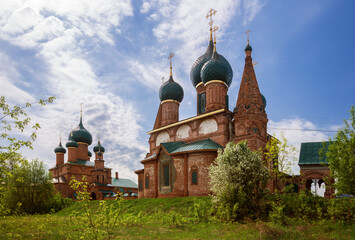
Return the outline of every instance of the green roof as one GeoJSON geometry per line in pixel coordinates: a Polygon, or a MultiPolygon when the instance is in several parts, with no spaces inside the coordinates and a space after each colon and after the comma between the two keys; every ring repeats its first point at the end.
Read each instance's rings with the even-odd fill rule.
{"type": "Polygon", "coordinates": [[[161,143],[164,148],[170,153],[177,153],[190,151],[203,150],[214,150],[223,149],[223,147],[217,143],[210,139],[205,139],[198,141],[189,143],[185,143],[181,141],[176,142],[162,143],[161,143]]]}
{"type": "Polygon", "coordinates": [[[112,180],[112,186],[115,187],[119,187],[134,188],[138,188],[138,185],[132,181],[133,180],[120,178],[117,179],[113,177],[112,180]]]}
{"type": "Polygon", "coordinates": [[[320,164],[327,163],[327,162],[324,156],[321,158],[319,154],[320,149],[323,149],[323,143],[327,144],[326,145],[326,148],[328,148],[329,144],[329,142],[310,142],[306,143],[302,143],[301,146],[300,154],[299,159],[299,165],[316,164],[320,164]]]}
{"type": "Polygon", "coordinates": [[[94,162],[85,160],[78,159],[74,162],[67,162],[69,163],[82,165],[89,166],[95,166],[95,163],[94,162]]]}
{"type": "Polygon", "coordinates": [[[161,145],[165,148],[168,153],[171,153],[180,147],[184,146],[185,144],[185,143],[181,141],[177,141],[175,142],[171,142],[161,143],[161,145]]]}

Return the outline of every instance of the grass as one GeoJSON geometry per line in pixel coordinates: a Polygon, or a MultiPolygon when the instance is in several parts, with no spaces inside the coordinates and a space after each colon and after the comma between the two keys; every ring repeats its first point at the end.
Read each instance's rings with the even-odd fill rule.
{"type": "MultiPolygon", "coordinates": [[[[227,223],[222,223],[212,218],[204,218],[205,213],[201,213],[202,218],[198,221],[194,218],[195,212],[193,206],[197,204],[202,205],[205,209],[209,209],[211,205],[209,197],[190,197],[186,198],[152,199],[144,199],[128,200],[123,202],[120,214],[120,221],[118,225],[112,229],[112,239],[295,239],[299,240],[306,239],[355,239],[355,229],[354,225],[347,225],[341,222],[322,221],[314,222],[302,220],[292,220],[288,226],[282,226],[267,222],[227,223]]],[[[12,216],[0,218],[0,239],[88,239],[86,238],[81,238],[83,232],[88,225],[72,215],[75,210],[82,215],[84,214],[83,204],[76,202],[60,212],[53,214],[25,216],[12,216]]],[[[94,218],[99,216],[98,212],[100,208],[100,201],[92,201],[89,206],[94,218]]],[[[115,201],[108,201],[107,204],[112,205],[116,204],[115,201]]]]}

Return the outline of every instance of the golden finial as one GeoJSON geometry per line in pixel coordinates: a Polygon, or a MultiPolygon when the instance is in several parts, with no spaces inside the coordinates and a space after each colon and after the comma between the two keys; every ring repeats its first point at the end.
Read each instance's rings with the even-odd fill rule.
{"type": "Polygon", "coordinates": [[[214,50],[213,50],[215,53],[216,49],[216,31],[220,29],[219,28],[218,26],[214,26],[212,30],[212,31],[214,34],[214,50]]]}
{"type": "Polygon", "coordinates": [[[211,8],[207,14],[206,16],[206,20],[207,19],[211,20],[209,21],[210,29],[210,40],[212,40],[212,27],[213,23],[212,16],[216,14],[217,11],[216,10],[211,8]]]}
{"type": "Polygon", "coordinates": [[[62,140],[61,136],[61,132],[60,135],[60,143],[61,145],[61,140],[62,140]]]}
{"type": "Polygon", "coordinates": [[[247,43],[249,46],[249,33],[252,31],[248,30],[245,32],[247,35],[247,43]]]}
{"type": "Polygon", "coordinates": [[[172,76],[172,58],[174,57],[174,53],[170,53],[168,57],[168,58],[170,61],[170,76],[172,76]]]}
{"type": "Polygon", "coordinates": [[[81,105],[80,116],[82,119],[82,107],[83,103],[79,104],[81,105]]]}
{"type": "Polygon", "coordinates": [[[255,61],[252,62],[253,66],[256,66],[258,63],[255,61]]]}

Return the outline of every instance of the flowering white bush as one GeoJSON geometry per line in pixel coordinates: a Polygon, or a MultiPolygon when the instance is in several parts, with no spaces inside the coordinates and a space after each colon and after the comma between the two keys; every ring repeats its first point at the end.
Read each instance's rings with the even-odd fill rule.
{"type": "Polygon", "coordinates": [[[247,143],[244,141],[237,144],[237,145],[232,142],[228,143],[224,150],[220,150],[214,164],[211,164],[209,173],[210,177],[210,184],[213,195],[212,199],[214,204],[218,209],[218,215],[227,220],[243,219],[245,217],[254,218],[260,211],[262,199],[265,194],[266,186],[269,175],[267,168],[263,164],[260,154],[252,151],[248,148],[247,143]]]}

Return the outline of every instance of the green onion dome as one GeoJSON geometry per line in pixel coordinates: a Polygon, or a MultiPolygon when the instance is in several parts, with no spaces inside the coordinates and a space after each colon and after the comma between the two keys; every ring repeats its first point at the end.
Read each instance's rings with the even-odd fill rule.
{"type": "Polygon", "coordinates": [[[252,47],[248,44],[250,43],[248,43],[244,50],[247,51],[252,51],[252,47]]]}
{"type": "MultiPolygon", "coordinates": [[[[80,142],[87,143],[89,146],[92,142],[92,136],[84,127],[82,123],[82,117],[80,117],[80,122],[78,126],[72,131],[73,136],[73,140],[76,142],[80,142]]],[[[68,138],[69,140],[70,136],[70,134],[68,138]]]]}
{"type": "Polygon", "coordinates": [[[67,149],[68,148],[71,147],[78,148],[78,143],[74,141],[72,131],[69,136],[69,140],[66,144],[67,149]]]}
{"type": "Polygon", "coordinates": [[[55,153],[64,153],[65,154],[66,153],[66,149],[62,146],[61,141],[60,143],[54,150],[55,153]]]}
{"type": "Polygon", "coordinates": [[[92,154],[89,150],[88,153],[88,157],[92,157],[92,154]]]}
{"type": "Polygon", "coordinates": [[[207,61],[202,67],[200,75],[202,80],[205,84],[210,81],[213,80],[220,80],[224,82],[225,82],[229,87],[232,81],[233,73],[233,72],[231,67],[228,61],[221,55],[216,52],[215,52],[210,60],[207,61]]]}
{"type": "Polygon", "coordinates": [[[265,97],[262,93],[261,95],[264,106],[264,108],[266,108],[267,102],[265,97]]]}
{"type": "Polygon", "coordinates": [[[175,100],[179,102],[180,102],[183,100],[184,94],[182,87],[177,83],[173,80],[172,76],[171,74],[169,80],[162,84],[161,88],[160,86],[159,95],[160,101],[169,100],[175,100]]]}
{"type": "Polygon", "coordinates": [[[104,153],[105,152],[105,148],[100,144],[100,140],[98,143],[98,145],[96,145],[93,149],[93,150],[95,153],[100,152],[104,153]]]}
{"type": "Polygon", "coordinates": [[[207,61],[211,59],[213,52],[213,43],[212,39],[211,39],[207,48],[206,52],[195,61],[190,71],[190,78],[193,85],[195,88],[202,80],[200,74],[201,70],[203,66],[207,61]]]}

